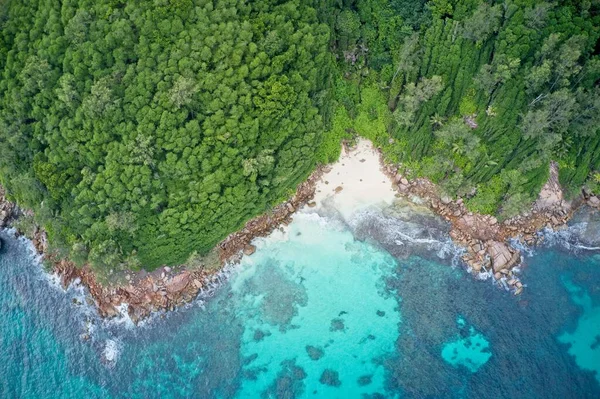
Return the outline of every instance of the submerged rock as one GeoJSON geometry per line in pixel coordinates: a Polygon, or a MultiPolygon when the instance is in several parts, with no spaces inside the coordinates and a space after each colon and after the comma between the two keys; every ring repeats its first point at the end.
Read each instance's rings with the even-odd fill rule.
{"type": "Polygon", "coordinates": [[[314,346],[308,345],[306,347],[306,351],[311,359],[312,360],[316,361],[323,357],[324,353],[324,351],[320,348],[314,346]]]}
{"type": "Polygon", "coordinates": [[[343,319],[337,318],[336,318],[332,320],[331,321],[330,331],[334,332],[337,331],[342,331],[345,329],[345,325],[343,319]]]}
{"type": "Polygon", "coordinates": [[[256,342],[259,342],[263,340],[266,337],[271,335],[271,332],[267,331],[268,332],[265,332],[259,329],[255,330],[255,331],[252,339],[256,342]]]}
{"type": "Polygon", "coordinates": [[[372,375],[363,375],[358,378],[357,383],[360,386],[365,386],[371,384],[372,380],[372,375]]]}
{"type": "Polygon", "coordinates": [[[327,370],[324,370],[319,380],[321,384],[335,387],[339,387],[341,385],[341,381],[339,379],[339,374],[337,371],[329,369],[325,369],[327,370]]]}

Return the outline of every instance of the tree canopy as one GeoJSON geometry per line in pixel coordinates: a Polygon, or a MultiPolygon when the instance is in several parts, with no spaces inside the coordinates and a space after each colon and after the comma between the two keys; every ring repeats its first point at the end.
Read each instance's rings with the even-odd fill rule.
{"type": "Polygon", "coordinates": [[[530,204],[547,178],[550,159],[559,161],[561,181],[572,195],[584,184],[600,192],[600,5],[598,1],[476,0],[152,0],[2,0],[0,6],[0,181],[19,204],[34,209],[38,222],[46,228],[53,246],[72,258],[100,269],[152,267],[185,262],[191,254],[205,254],[229,233],[284,199],[321,162],[331,162],[339,156],[341,140],[358,133],[375,141],[390,162],[401,164],[406,174],[431,178],[450,196],[462,195],[471,210],[508,217],[530,204]]]}
{"type": "Polygon", "coordinates": [[[191,252],[206,253],[225,236],[282,199],[315,168],[317,150],[323,138],[331,60],[327,47],[330,39],[329,28],[318,21],[316,10],[306,1],[180,0],[129,1],[115,0],[7,1],[3,5],[0,21],[0,180],[19,204],[34,209],[55,247],[68,253],[79,252],[96,267],[153,267],[184,262],[191,252]]]}

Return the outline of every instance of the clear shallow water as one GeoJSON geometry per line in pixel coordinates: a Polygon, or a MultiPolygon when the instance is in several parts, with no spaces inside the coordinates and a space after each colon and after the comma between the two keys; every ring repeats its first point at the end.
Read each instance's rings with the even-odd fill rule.
{"type": "Polygon", "coordinates": [[[85,292],[74,286],[65,293],[43,273],[32,257],[27,243],[0,232],[5,244],[0,253],[0,397],[53,398],[110,398],[194,398],[396,398],[446,397],[451,398],[600,398],[600,257],[589,251],[574,252],[573,237],[563,233],[549,237],[553,246],[537,249],[526,261],[523,278],[528,287],[518,298],[492,286],[491,281],[474,281],[456,263],[456,251],[446,236],[447,226],[431,215],[402,206],[387,210],[366,212],[345,224],[333,215],[299,214],[285,232],[257,241],[258,251],[233,270],[228,280],[208,298],[179,311],[156,317],[139,328],[131,328],[127,320],[103,322],[85,302],[85,292]],[[89,341],[79,336],[90,331],[89,341]]]}

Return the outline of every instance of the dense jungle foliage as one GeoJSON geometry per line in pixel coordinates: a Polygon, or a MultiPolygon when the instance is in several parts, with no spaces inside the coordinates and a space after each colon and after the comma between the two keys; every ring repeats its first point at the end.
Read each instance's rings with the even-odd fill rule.
{"type": "Polygon", "coordinates": [[[24,206],[35,210],[56,248],[62,248],[81,263],[86,259],[101,269],[121,264],[122,268],[154,267],[185,262],[192,253],[204,254],[229,233],[241,227],[245,221],[281,201],[314,169],[316,153],[323,136],[323,114],[331,62],[328,27],[318,22],[316,10],[300,0],[282,2],[262,1],[159,0],[153,1],[89,0],[11,0],[5,1],[0,40],[0,177],[12,197],[24,206]]]}
{"type": "Polygon", "coordinates": [[[35,210],[37,222],[46,227],[53,247],[81,264],[88,262],[98,270],[151,268],[188,262],[209,252],[226,235],[285,198],[320,163],[335,161],[340,151],[340,141],[360,134],[376,142],[390,162],[399,163],[410,176],[426,176],[439,184],[448,196],[464,195],[471,210],[509,216],[529,206],[547,177],[550,159],[559,161],[562,182],[573,195],[585,184],[600,192],[600,57],[600,5],[598,1],[472,0],[163,0],[141,1],[109,0],[0,0],[0,182],[21,206],[35,210]]]}

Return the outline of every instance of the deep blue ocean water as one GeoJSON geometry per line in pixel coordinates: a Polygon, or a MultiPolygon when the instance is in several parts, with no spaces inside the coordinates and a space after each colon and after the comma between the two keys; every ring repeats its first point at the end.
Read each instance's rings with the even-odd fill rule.
{"type": "Polygon", "coordinates": [[[457,262],[459,252],[447,237],[447,226],[436,217],[401,204],[389,209],[364,212],[348,223],[333,214],[300,213],[286,230],[256,241],[258,252],[229,270],[227,279],[209,295],[175,312],[159,315],[135,328],[125,318],[108,322],[100,320],[91,306],[86,305],[86,291],[74,285],[64,292],[32,256],[30,244],[6,231],[0,233],[5,245],[0,252],[0,398],[435,398],[600,398],[600,254],[577,245],[576,231],[548,235],[549,244],[535,249],[526,257],[522,277],[527,287],[519,298],[493,285],[492,279],[476,281],[457,262]]]}

